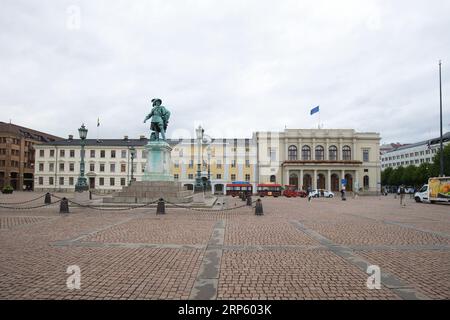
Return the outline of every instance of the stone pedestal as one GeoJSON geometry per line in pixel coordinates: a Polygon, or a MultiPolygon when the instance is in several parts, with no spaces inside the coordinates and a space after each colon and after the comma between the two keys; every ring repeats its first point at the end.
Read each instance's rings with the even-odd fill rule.
{"type": "Polygon", "coordinates": [[[78,203],[86,203],[90,201],[90,195],[89,191],[82,191],[80,192],[75,192],[74,195],[74,201],[78,203]]]}
{"type": "Polygon", "coordinates": [[[171,151],[172,149],[167,142],[161,140],[157,141],[151,141],[145,146],[147,155],[147,160],[146,167],[144,175],[142,179],[144,181],[174,181],[173,175],[170,173],[171,155],[171,151]]]}

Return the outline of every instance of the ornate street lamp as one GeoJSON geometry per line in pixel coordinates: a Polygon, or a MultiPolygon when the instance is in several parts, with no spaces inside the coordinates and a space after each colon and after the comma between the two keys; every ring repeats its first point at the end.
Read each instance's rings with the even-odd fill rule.
{"type": "Polygon", "coordinates": [[[207,187],[208,191],[211,191],[211,175],[210,171],[211,163],[211,150],[209,145],[207,150],[208,162],[208,168],[207,183],[207,187]]]}
{"type": "Polygon", "coordinates": [[[90,188],[88,186],[86,177],[84,176],[85,172],[85,164],[84,160],[85,154],[85,140],[87,136],[88,131],[84,125],[83,123],[82,126],[78,129],[80,138],[81,140],[81,151],[80,156],[81,154],[80,171],[80,175],[75,186],[75,191],[78,192],[86,191],[90,188]]]}
{"type": "Polygon", "coordinates": [[[197,172],[195,180],[194,191],[196,192],[200,192],[204,190],[204,187],[202,182],[201,173],[201,162],[202,164],[201,158],[202,144],[204,129],[200,126],[196,129],[197,143],[197,162],[198,160],[197,167],[197,172]]]}
{"type": "Polygon", "coordinates": [[[133,162],[135,158],[136,154],[136,150],[133,145],[130,149],[131,163],[131,178],[130,185],[133,180],[134,182],[134,177],[133,175],[134,171],[134,167],[133,162]]]}

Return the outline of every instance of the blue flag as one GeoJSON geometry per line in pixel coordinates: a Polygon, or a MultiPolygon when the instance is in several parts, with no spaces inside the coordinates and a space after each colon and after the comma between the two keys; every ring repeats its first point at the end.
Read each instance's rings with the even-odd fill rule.
{"type": "Polygon", "coordinates": [[[310,115],[316,114],[315,113],[319,112],[319,106],[316,107],[312,109],[311,108],[310,115]]]}

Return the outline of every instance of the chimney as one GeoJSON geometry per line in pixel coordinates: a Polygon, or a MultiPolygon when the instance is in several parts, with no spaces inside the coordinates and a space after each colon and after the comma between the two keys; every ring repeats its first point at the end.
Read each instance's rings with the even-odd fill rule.
{"type": "Polygon", "coordinates": [[[72,141],[73,139],[73,135],[69,135],[69,140],[72,141]]]}

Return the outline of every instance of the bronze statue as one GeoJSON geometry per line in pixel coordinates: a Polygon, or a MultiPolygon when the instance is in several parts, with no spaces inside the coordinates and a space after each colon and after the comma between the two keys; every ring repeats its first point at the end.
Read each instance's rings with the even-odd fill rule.
{"type": "Polygon", "coordinates": [[[165,135],[166,129],[167,131],[168,121],[170,117],[170,112],[165,107],[161,105],[163,101],[160,99],[152,99],[151,101],[153,107],[150,114],[148,114],[144,120],[144,123],[151,118],[151,124],[150,129],[153,131],[150,136],[150,141],[154,141],[159,140],[159,134],[161,132],[162,140],[166,140],[165,135]]]}

